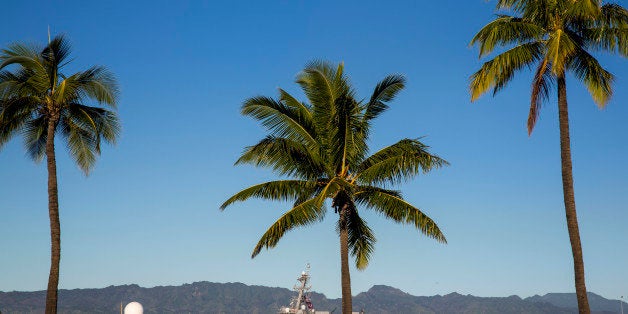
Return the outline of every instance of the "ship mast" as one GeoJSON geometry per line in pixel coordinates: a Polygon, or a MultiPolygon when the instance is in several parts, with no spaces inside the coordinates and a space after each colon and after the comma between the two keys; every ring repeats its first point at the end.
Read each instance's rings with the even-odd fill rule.
{"type": "Polygon", "coordinates": [[[311,286],[309,285],[310,275],[310,265],[308,262],[305,269],[297,279],[297,284],[293,288],[298,294],[298,296],[291,299],[289,306],[283,307],[280,308],[278,313],[301,314],[311,314],[315,313],[313,305],[310,298],[310,294],[311,286]]]}
{"type": "Polygon", "coordinates": [[[307,286],[310,276],[309,273],[310,269],[310,265],[309,262],[306,266],[306,270],[302,272],[300,277],[297,280],[302,284],[299,286],[295,286],[294,289],[295,290],[299,292],[296,304],[295,311],[299,311],[303,297],[304,292],[309,290],[312,286],[307,286]]]}

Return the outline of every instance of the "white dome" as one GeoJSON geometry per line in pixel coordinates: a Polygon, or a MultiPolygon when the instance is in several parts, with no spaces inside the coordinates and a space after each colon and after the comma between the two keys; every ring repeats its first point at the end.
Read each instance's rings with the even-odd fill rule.
{"type": "Polygon", "coordinates": [[[141,304],[137,302],[131,302],[125,306],[124,310],[124,314],[143,314],[143,308],[141,304]]]}

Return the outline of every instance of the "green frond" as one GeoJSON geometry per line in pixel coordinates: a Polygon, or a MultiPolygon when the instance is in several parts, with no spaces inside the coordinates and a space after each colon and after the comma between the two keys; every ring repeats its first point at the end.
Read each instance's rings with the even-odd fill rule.
{"type": "Polygon", "coordinates": [[[99,142],[102,139],[111,144],[115,144],[120,132],[121,126],[117,114],[114,112],[103,108],[86,106],[76,103],[69,103],[67,108],[64,112],[72,121],[83,129],[90,129],[99,142]]]}
{"type": "Polygon", "coordinates": [[[469,45],[480,44],[480,49],[479,56],[482,57],[491,53],[498,46],[504,46],[514,44],[520,44],[532,41],[538,41],[542,39],[546,32],[543,28],[535,24],[526,21],[517,17],[502,15],[485,26],[474,36],[469,45]]]}
{"type": "MultiPolygon", "coordinates": [[[[324,97],[328,102],[332,101],[337,97],[344,94],[351,94],[352,92],[348,79],[344,73],[344,65],[342,62],[335,66],[329,62],[321,60],[314,60],[306,65],[304,69],[297,77],[297,83],[301,84],[301,82],[306,83],[306,86],[301,85],[309,99],[308,91],[320,91],[324,97]]],[[[319,102],[312,102],[313,106],[319,102]]]]}
{"type": "Polygon", "coordinates": [[[0,70],[0,99],[6,99],[15,97],[19,97],[21,95],[20,90],[20,85],[24,83],[28,78],[21,77],[20,73],[16,74],[5,70],[0,70]]]}
{"type": "Polygon", "coordinates": [[[331,136],[330,149],[333,166],[335,173],[344,175],[348,170],[362,160],[368,149],[364,132],[364,120],[358,115],[360,108],[353,98],[346,95],[342,95],[336,99],[334,103],[335,109],[334,124],[330,129],[331,136]]]}
{"type": "Polygon", "coordinates": [[[108,105],[115,108],[119,91],[117,83],[114,76],[104,67],[93,67],[88,70],[76,73],[59,81],[52,96],[56,103],[63,104],[91,99],[103,104],[108,105]]]}
{"type": "Polygon", "coordinates": [[[497,0],[496,10],[510,10],[521,15],[521,17],[538,25],[548,25],[551,19],[553,13],[557,8],[557,1],[549,0],[497,0]]]}
{"type": "Polygon", "coordinates": [[[594,26],[583,30],[583,36],[587,41],[589,47],[596,50],[605,50],[611,52],[616,52],[625,57],[628,57],[628,10],[616,4],[606,4],[601,7],[600,18],[596,19],[594,26]]]}
{"type": "Polygon", "coordinates": [[[17,64],[35,71],[43,75],[47,75],[48,74],[40,56],[41,48],[31,45],[20,43],[14,43],[3,49],[0,55],[0,59],[3,63],[0,63],[0,69],[4,68],[12,64],[17,64]]]}
{"type": "Polygon", "coordinates": [[[412,178],[421,173],[426,173],[434,169],[449,165],[446,161],[435,155],[429,154],[429,147],[421,142],[417,139],[403,139],[403,140],[382,149],[369,157],[358,167],[356,181],[365,184],[383,184],[387,183],[396,184],[412,178]]]}
{"type": "Polygon", "coordinates": [[[331,105],[337,95],[337,88],[334,84],[336,74],[332,67],[329,63],[320,61],[314,61],[307,66],[302,72],[298,74],[296,82],[300,85],[313,107],[328,108],[331,110],[331,105]]]}
{"type": "Polygon", "coordinates": [[[322,61],[312,61],[297,77],[297,81],[306,95],[312,107],[312,114],[318,142],[321,148],[322,154],[326,154],[331,146],[330,142],[332,134],[330,130],[334,127],[336,114],[335,109],[336,99],[341,96],[351,97],[353,94],[349,84],[348,79],[344,74],[344,66],[341,64],[334,68],[330,63],[322,61]]]}
{"type": "Polygon", "coordinates": [[[348,246],[351,251],[351,255],[354,257],[357,270],[364,270],[368,265],[375,246],[376,239],[373,232],[366,222],[361,218],[356,210],[350,210],[347,221],[348,241],[348,246]]]}
{"type": "Polygon", "coordinates": [[[387,103],[393,100],[396,96],[405,86],[406,80],[404,76],[400,75],[389,75],[377,84],[365,109],[364,114],[364,120],[368,121],[377,118],[378,116],[389,108],[387,103]]]}
{"type": "Polygon", "coordinates": [[[72,158],[83,172],[88,175],[91,169],[94,165],[97,157],[100,153],[99,140],[98,135],[92,128],[76,123],[72,117],[64,116],[59,122],[59,126],[61,130],[61,134],[66,138],[66,142],[69,153],[72,158]]]}
{"type": "Polygon", "coordinates": [[[83,98],[93,99],[103,104],[116,108],[119,92],[119,87],[114,75],[107,69],[101,66],[90,67],[87,71],[80,72],[72,76],[76,94],[83,98]]]}
{"type": "Polygon", "coordinates": [[[570,37],[568,32],[559,29],[551,33],[547,42],[547,58],[550,62],[551,69],[552,73],[556,76],[565,71],[566,67],[566,64],[573,54],[578,50],[578,44],[570,37]]]}
{"type": "Polygon", "coordinates": [[[2,63],[0,63],[0,70],[13,64],[17,64],[25,68],[31,69],[39,74],[43,76],[43,73],[46,73],[46,69],[39,61],[28,56],[0,56],[0,60],[2,60],[2,63]]]}
{"type": "Polygon", "coordinates": [[[272,169],[276,172],[281,175],[293,176],[304,179],[315,179],[328,172],[325,165],[320,159],[316,152],[311,151],[304,145],[295,141],[283,138],[279,138],[272,136],[268,136],[253,146],[247,147],[235,164],[251,164],[272,169]]]}
{"type": "Polygon", "coordinates": [[[532,6],[533,6],[536,1],[532,0],[498,0],[496,5],[496,9],[499,10],[511,10],[519,13],[523,13],[532,6]]]}
{"type": "Polygon", "coordinates": [[[0,148],[12,138],[27,122],[31,120],[37,109],[38,102],[32,97],[19,97],[15,98],[10,98],[0,99],[0,148]]]}
{"type": "Polygon", "coordinates": [[[547,60],[543,60],[537,68],[534,79],[533,79],[529,114],[527,124],[528,134],[531,134],[538,119],[543,101],[547,101],[549,99],[551,88],[554,82],[554,78],[549,69],[547,60]]]}
{"type": "Polygon", "coordinates": [[[28,120],[21,129],[23,136],[25,147],[29,156],[36,162],[40,162],[45,156],[46,141],[48,137],[47,131],[49,119],[45,116],[40,116],[36,118],[28,120]]]}
{"type": "Polygon", "coordinates": [[[40,60],[40,53],[43,49],[42,47],[35,45],[31,44],[19,43],[13,43],[6,48],[1,50],[3,51],[0,54],[0,59],[5,59],[9,57],[22,56],[29,57],[33,59],[40,60]]]}
{"type": "Polygon", "coordinates": [[[255,185],[241,191],[231,197],[220,206],[220,210],[224,210],[228,206],[239,201],[244,201],[250,198],[259,198],[268,200],[285,201],[297,199],[308,192],[325,183],[323,182],[297,180],[281,180],[279,181],[273,181],[255,185]]]}
{"type": "Polygon", "coordinates": [[[281,101],[291,108],[296,109],[299,115],[307,118],[307,120],[312,120],[312,110],[311,106],[306,103],[302,102],[298,100],[286,91],[280,88],[279,87],[280,99],[281,101]]]}
{"type": "Polygon", "coordinates": [[[334,110],[333,103],[336,97],[332,83],[323,72],[306,68],[297,77],[297,82],[301,87],[303,91],[312,105],[313,117],[314,124],[317,136],[323,152],[326,152],[326,149],[329,145],[328,131],[333,122],[334,110]]]}
{"type": "Polygon", "coordinates": [[[283,214],[264,234],[258,242],[253,251],[251,257],[253,258],[259,254],[263,248],[267,248],[267,249],[275,247],[283,235],[290,230],[295,228],[309,225],[323,220],[326,212],[325,208],[319,204],[315,198],[313,198],[302,203],[283,214]]]}
{"type": "Polygon", "coordinates": [[[615,3],[607,3],[601,7],[600,12],[600,17],[599,21],[598,26],[602,26],[606,27],[610,29],[615,28],[624,28],[628,27],[628,10],[625,8],[615,3]]]}
{"type": "Polygon", "coordinates": [[[470,77],[470,85],[471,101],[476,101],[479,97],[490,89],[495,93],[502,89],[512,78],[515,72],[525,67],[529,67],[534,62],[539,60],[542,56],[544,48],[542,42],[533,42],[520,45],[512,48],[496,56],[495,58],[484,63],[480,69],[470,77]]]}
{"type": "Polygon", "coordinates": [[[21,67],[14,72],[10,72],[5,70],[0,71],[0,98],[4,99],[16,97],[24,97],[37,95],[39,96],[44,95],[49,88],[47,80],[47,75],[41,76],[29,69],[21,67]]]}
{"type": "Polygon", "coordinates": [[[600,108],[604,107],[612,95],[612,85],[614,78],[612,74],[603,68],[596,59],[584,50],[579,50],[569,61],[567,66],[577,78],[583,82],[593,99],[600,108]]]}
{"type": "Polygon", "coordinates": [[[364,189],[354,194],[356,203],[378,212],[382,214],[386,217],[398,223],[413,225],[425,235],[435,239],[440,242],[446,243],[446,239],[435,222],[420,210],[407,202],[399,196],[385,192],[381,190],[368,189],[364,189]]]}
{"type": "Polygon", "coordinates": [[[71,51],[71,47],[69,43],[63,35],[56,35],[50,42],[43,50],[41,53],[41,57],[45,62],[50,70],[54,72],[54,75],[56,75],[58,70],[65,60],[68,58],[71,51]]]}
{"type": "Polygon", "coordinates": [[[628,24],[628,10],[625,8],[615,3],[609,3],[602,5],[600,11],[602,23],[606,26],[611,28],[616,27],[626,27],[628,24]]]}
{"type": "Polygon", "coordinates": [[[346,181],[344,178],[336,176],[330,180],[326,181],[324,186],[320,189],[316,197],[316,199],[319,205],[322,206],[327,198],[332,198],[340,192],[344,191],[351,194],[355,186],[351,183],[346,181]]]}
{"type": "MultiPolygon", "coordinates": [[[[301,106],[295,108],[286,104],[268,97],[258,96],[246,100],[242,107],[241,114],[250,116],[259,121],[268,128],[273,136],[287,138],[305,144],[310,150],[318,150],[318,144],[316,140],[316,135],[309,111],[301,106]]],[[[281,96],[287,97],[287,93],[281,96]]],[[[297,105],[292,102],[293,105],[297,105]]]]}
{"type": "Polygon", "coordinates": [[[589,21],[593,20],[598,18],[600,14],[600,1],[596,0],[580,0],[576,1],[571,1],[566,7],[563,14],[567,24],[581,24],[579,25],[585,24],[589,21]]]}
{"type": "Polygon", "coordinates": [[[602,50],[619,53],[622,57],[628,57],[628,27],[622,28],[607,28],[601,27],[597,28],[589,29],[586,34],[588,41],[590,47],[595,50],[602,50]]]}

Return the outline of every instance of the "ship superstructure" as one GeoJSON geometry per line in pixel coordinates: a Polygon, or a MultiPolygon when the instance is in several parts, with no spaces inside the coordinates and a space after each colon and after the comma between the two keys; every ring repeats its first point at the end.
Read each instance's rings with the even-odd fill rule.
{"type": "Polygon", "coordinates": [[[312,302],[310,298],[311,294],[311,285],[309,285],[310,277],[310,266],[311,265],[307,264],[305,269],[297,279],[297,283],[293,289],[297,292],[297,296],[292,299],[288,307],[282,307],[278,313],[303,314],[328,314],[331,312],[325,311],[316,311],[312,302]]]}

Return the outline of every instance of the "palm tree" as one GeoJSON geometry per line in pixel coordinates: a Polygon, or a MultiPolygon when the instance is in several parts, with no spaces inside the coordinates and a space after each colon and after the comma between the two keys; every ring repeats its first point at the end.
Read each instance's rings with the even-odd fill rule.
{"type": "Polygon", "coordinates": [[[548,100],[553,87],[557,86],[563,190],[567,223],[573,257],[576,289],[579,309],[580,313],[590,313],[586,291],[583,258],[577,219],[573,185],[567,98],[566,93],[566,73],[570,72],[575,78],[583,82],[597,105],[602,108],[606,105],[612,94],[613,75],[603,68],[590,52],[602,50],[619,53],[624,56],[628,56],[628,11],[617,4],[603,4],[595,0],[499,0],[496,7],[497,11],[512,11],[513,15],[499,14],[497,18],[482,28],[471,41],[471,45],[480,44],[480,57],[488,55],[497,47],[506,48],[491,60],[484,63],[480,69],[471,76],[470,90],[472,102],[491,88],[494,94],[501,90],[513,77],[516,72],[525,68],[535,68],[531,91],[530,109],[527,124],[528,133],[531,134],[537,120],[542,102],[548,100]]]}
{"type": "Polygon", "coordinates": [[[326,62],[312,62],[298,76],[297,81],[310,103],[301,102],[280,88],[279,99],[260,96],[245,100],[241,113],[260,121],[271,133],[255,145],[246,148],[235,164],[251,164],[272,169],[279,175],[292,178],[254,185],[234,195],[222,204],[221,210],[238,201],[243,201],[253,197],[271,200],[294,201],[293,207],[283,214],[263,235],[253,250],[252,259],[263,249],[275,247],[283,235],[291,229],[308,225],[322,220],[326,215],[325,201],[329,198],[338,217],[336,230],[339,234],[341,265],[342,313],[351,313],[352,309],[348,252],[354,257],[356,267],[361,270],[367,268],[376,239],[371,229],[360,216],[358,207],[373,210],[398,223],[411,224],[424,234],[441,242],[447,242],[434,221],[416,207],[405,201],[399,191],[392,190],[387,187],[448,164],[444,160],[428,152],[428,147],[417,139],[404,139],[369,156],[367,142],[372,121],[389,108],[388,104],[405,85],[404,76],[390,75],[377,84],[368,102],[358,102],[343,70],[343,63],[336,67],[326,62]]]}
{"type": "Polygon", "coordinates": [[[65,140],[70,154],[83,172],[88,174],[100,152],[100,141],[114,143],[119,132],[120,127],[116,113],[108,109],[86,105],[86,101],[94,101],[115,108],[118,91],[116,80],[106,68],[98,66],[67,76],[59,71],[69,62],[70,47],[64,36],[57,36],[42,48],[19,43],[11,45],[0,53],[0,147],[18,133],[23,135],[25,146],[31,158],[38,162],[47,157],[50,230],[51,234],[51,261],[46,300],[46,313],[57,313],[57,290],[59,278],[60,246],[60,229],[57,178],[55,155],[55,136],[58,132],[65,140]],[[13,71],[5,69],[12,66],[13,71]]]}

